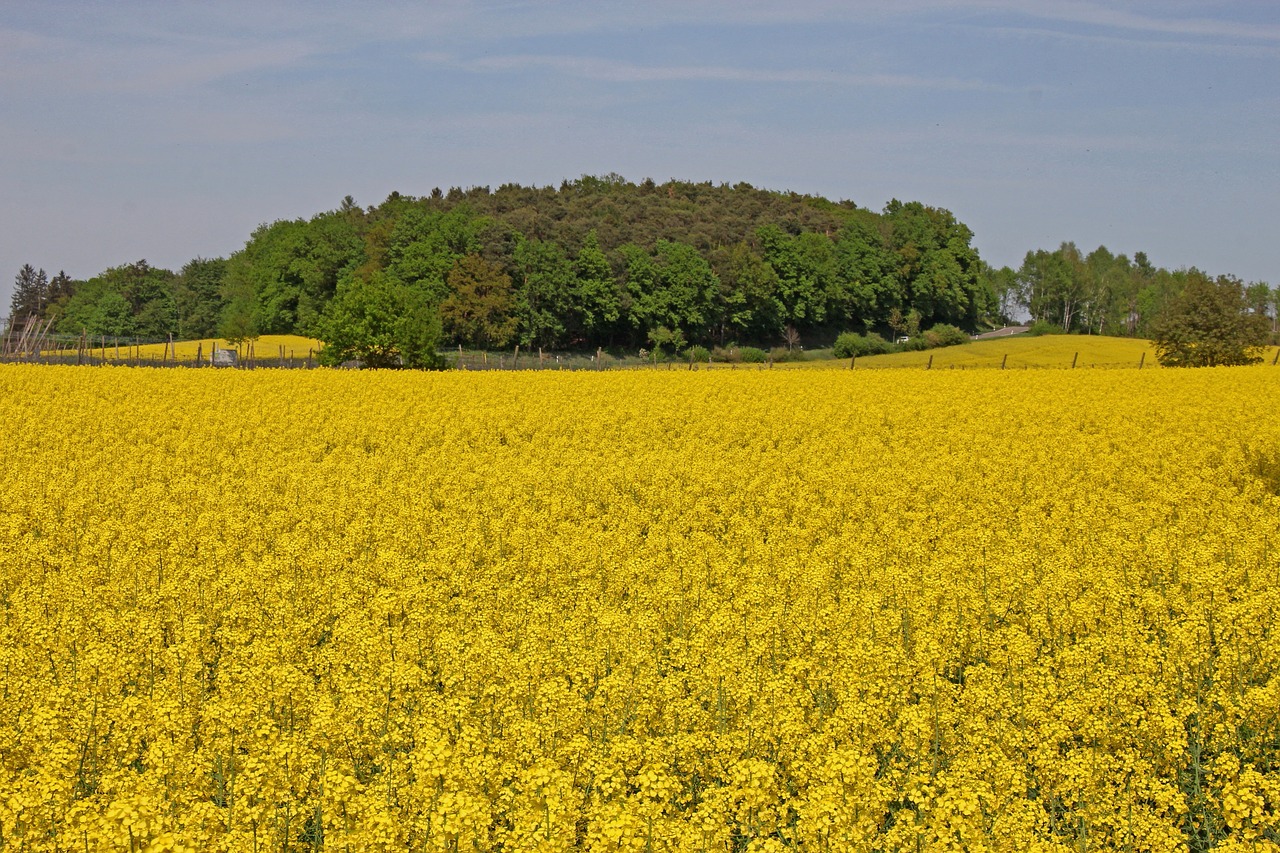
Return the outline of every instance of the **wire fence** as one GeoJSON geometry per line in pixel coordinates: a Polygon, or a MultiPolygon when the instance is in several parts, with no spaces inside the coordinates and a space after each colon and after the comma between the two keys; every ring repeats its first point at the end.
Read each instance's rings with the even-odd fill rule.
{"type": "MultiPolygon", "coordinates": [[[[1052,358],[1045,354],[1006,353],[980,361],[952,361],[953,355],[944,350],[929,353],[927,358],[900,360],[878,356],[853,357],[845,361],[827,357],[810,360],[799,357],[774,358],[772,352],[765,361],[704,360],[646,352],[625,354],[598,349],[593,353],[561,351],[523,350],[519,346],[509,351],[466,350],[462,348],[441,353],[450,368],[471,371],[738,370],[769,370],[775,367],[864,370],[967,370],[1140,369],[1156,366],[1155,358],[1145,350],[1136,359],[1100,361],[1088,353],[1074,352],[1070,357],[1052,358]]],[[[113,365],[140,367],[262,369],[312,369],[321,365],[315,348],[301,351],[283,345],[264,348],[260,354],[255,342],[247,342],[235,349],[219,347],[216,342],[174,342],[171,338],[154,340],[50,334],[47,324],[31,320],[20,329],[6,322],[0,353],[0,363],[19,363],[98,366],[113,365]]],[[[1263,362],[1280,366],[1280,347],[1272,347],[1263,362]]],[[[351,361],[343,367],[358,368],[359,364],[351,361]]]]}
{"type": "Polygon", "coordinates": [[[152,340],[62,335],[16,335],[9,332],[0,343],[0,363],[21,363],[94,366],[115,365],[139,367],[227,367],[245,369],[268,368],[305,369],[319,366],[315,349],[300,351],[283,346],[269,347],[260,356],[253,342],[237,348],[218,347],[216,341],[175,342],[171,339],[152,340]]]}

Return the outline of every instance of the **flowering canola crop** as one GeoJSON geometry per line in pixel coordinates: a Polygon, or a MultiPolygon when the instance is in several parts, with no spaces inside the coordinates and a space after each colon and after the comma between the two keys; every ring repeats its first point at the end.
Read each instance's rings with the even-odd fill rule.
{"type": "Polygon", "coordinates": [[[0,850],[994,850],[1277,850],[1280,825],[1280,518],[1277,372],[1267,367],[1194,371],[773,371],[451,374],[163,370],[0,366],[0,850]]]}

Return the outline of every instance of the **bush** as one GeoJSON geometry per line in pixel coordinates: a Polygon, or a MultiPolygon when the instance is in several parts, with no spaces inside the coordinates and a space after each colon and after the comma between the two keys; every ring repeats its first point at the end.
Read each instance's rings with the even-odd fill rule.
{"type": "Polygon", "coordinates": [[[785,347],[774,347],[769,354],[774,362],[780,363],[789,362],[798,362],[807,361],[808,358],[804,351],[798,348],[789,350],[785,347]]]}
{"type": "Polygon", "coordinates": [[[922,351],[928,349],[929,345],[927,340],[922,334],[911,338],[904,342],[895,345],[898,352],[905,352],[922,351]]]}
{"type": "Polygon", "coordinates": [[[868,355],[873,355],[886,354],[892,352],[893,348],[891,343],[876,332],[871,332],[864,336],[868,347],[868,355]]]}
{"type": "Polygon", "coordinates": [[[706,362],[710,360],[711,354],[707,348],[700,345],[696,345],[689,348],[685,354],[689,361],[694,362],[706,362]]]}
{"type": "Polygon", "coordinates": [[[1059,335],[1066,333],[1061,327],[1044,320],[1036,320],[1029,328],[1027,334],[1031,336],[1054,335],[1059,335]]]}
{"type": "Polygon", "coordinates": [[[842,359],[854,357],[860,355],[865,355],[865,339],[857,333],[845,332],[838,336],[833,346],[833,354],[835,358],[842,359]]]}
{"type": "Polygon", "coordinates": [[[765,350],[754,347],[740,347],[737,351],[740,358],[743,363],[747,363],[758,364],[767,362],[768,358],[768,354],[765,350]]]}
{"type": "Polygon", "coordinates": [[[712,349],[711,354],[711,359],[716,362],[725,363],[736,363],[742,361],[738,347],[734,345],[726,347],[717,346],[712,349]]]}
{"type": "Polygon", "coordinates": [[[851,332],[841,333],[833,347],[833,356],[840,359],[888,353],[892,351],[892,345],[881,336],[873,332],[864,336],[851,332]]]}
{"type": "Polygon", "coordinates": [[[928,330],[924,332],[923,336],[929,348],[947,347],[964,344],[970,342],[970,336],[954,325],[940,323],[935,325],[928,330]]]}

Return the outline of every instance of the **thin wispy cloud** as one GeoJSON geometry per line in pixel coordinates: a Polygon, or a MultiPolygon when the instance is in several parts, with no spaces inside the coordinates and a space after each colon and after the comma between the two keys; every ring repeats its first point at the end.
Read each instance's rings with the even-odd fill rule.
{"type": "Polygon", "coordinates": [[[675,65],[643,65],[629,62],[582,56],[520,54],[461,60],[439,53],[425,53],[418,57],[426,63],[443,64],[463,70],[484,73],[515,72],[540,69],[589,80],[613,83],[706,82],[769,84],[828,85],[849,87],[927,89],[954,91],[1025,91],[1025,87],[1015,87],[978,80],[881,73],[875,74],[859,74],[802,69],[766,69],[723,66],[675,65]]]}
{"type": "Polygon", "coordinates": [[[180,91],[233,77],[269,70],[291,67],[318,53],[313,45],[299,40],[266,41],[254,44],[175,45],[162,43],[82,45],[63,39],[0,31],[0,81],[23,84],[29,94],[123,94],[150,95],[180,91]]]}
{"type": "Polygon", "coordinates": [[[1071,32],[1039,26],[1024,26],[1009,25],[994,27],[981,27],[982,31],[993,35],[1020,38],[1032,38],[1101,46],[1114,46],[1129,50],[1136,49],[1166,51],[1185,53],[1227,55],[1243,58],[1270,59],[1280,59],[1280,44],[1258,43],[1242,44],[1238,42],[1202,41],[1160,38],[1152,39],[1093,32],[1089,33],[1071,32]]]}
{"type": "Polygon", "coordinates": [[[1119,8],[1092,3],[1045,3],[1011,3],[1007,8],[1035,17],[1138,33],[1174,35],[1186,37],[1280,43],[1280,25],[1243,22],[1221,19],[1176,16],[1160,17],[1135,13],[1125,8],[1119,8]]]}
{"type": "Polygon", "coordinates": [[[348,192],[363,200],[432,187],[559,179],[610,170],[630,176],[709,178],[857,199],[874,208],[893,196],[947,206],[975,228],[980,250],[1005,246],[990,262],[1009,263],[1049,232],[1056,240],[1096,231],[1098,210],[1109,211],[1107,242],[1142,248],[1156,260],[1185,257],[1208,267],[1264,278],[1280,268],[1280,249],[1259,224],[1276,211],[1280,114],[1269,80],[1280,79],[1280,5],[1262,0],[230,0],[199,4],[164,1],[0,0],[0,204],[13,211],[0,235],[0,309],[6,271],[29,261],[85,277],[127,259],[128,233],[113,216],[122,193],[149,229],[128,244],[168,267],[198,255],[226,254],[244,243],[227,218],[305,217],[348,192]],[[1185,227],[1173,215],[1195,197],[1195,209],[1220,212],[1185,227]]]}

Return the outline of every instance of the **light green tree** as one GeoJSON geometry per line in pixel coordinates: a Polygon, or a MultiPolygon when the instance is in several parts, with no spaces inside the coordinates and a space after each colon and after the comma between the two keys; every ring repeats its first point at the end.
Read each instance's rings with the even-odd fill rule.
{"type": "Polygon", "coordinates": [[[442,369],[446,365],[438,351],[441,335],[439,319],[423,294],[384,273],[378,272],[367,278],[352,275],[340,282],[337,295],[329,305],[319,324],[323,346],[319,354],[320,363],[334,367],[353,360],[367,368],[393,368],[442,369]]]}

